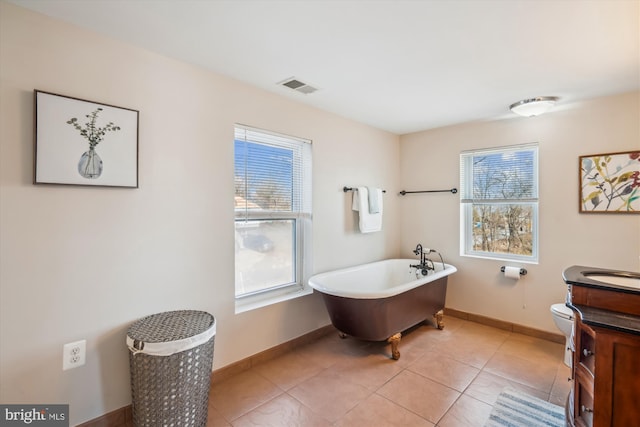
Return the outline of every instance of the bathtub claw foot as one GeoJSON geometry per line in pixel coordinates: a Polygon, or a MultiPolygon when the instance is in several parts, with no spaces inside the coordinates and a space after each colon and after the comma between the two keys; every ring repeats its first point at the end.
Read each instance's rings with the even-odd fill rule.
{"type": "Polygon", "coordinates": [[[444,322],[443,317],[444,319],[444,314],[443,310],[440,310],[434,314],[435,322],[436,320],[437,329],[441,330],[444,329],[444,322]]]}
{"type": "Polygon", "coordinates": [[[392,359],[397,360],[400,358],[400,353],[398,349],[398,346],[402,336],[401,333],[396,333],[387,340],[391,345],[392,359]]]}
{"type": "Polygon", "coordinates": [[[347,334],[344,333],[340,331],[338,331],[338,335],[341,339],[345,339],[347,338],[347,334]]]}

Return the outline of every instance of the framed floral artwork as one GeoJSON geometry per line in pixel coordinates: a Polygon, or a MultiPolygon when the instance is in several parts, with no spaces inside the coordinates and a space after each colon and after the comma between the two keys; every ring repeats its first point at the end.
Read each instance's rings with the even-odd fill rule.
{"type": "Polygon", "coordinates": [[[35,90],[35,127],[34,184],[58,184],[138,188],[138,111],[46,92],[35,90]]]}
{"type": "Polygon", "coordinates": [[[581,213],[640,213],[640,150],[633,151],[580,156],[579,160],[580,174],[580,199],[579,208],[581,213]]]}

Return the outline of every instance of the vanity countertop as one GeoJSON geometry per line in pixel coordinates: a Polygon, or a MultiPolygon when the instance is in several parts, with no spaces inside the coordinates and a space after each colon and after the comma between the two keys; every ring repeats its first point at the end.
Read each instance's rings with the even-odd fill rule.
{"type": "Polygon", "coordinates": [[[640,286],[636,285],[636,281],[640,285],[640,273],[582,266],[573,266],[563,270],[563,279],[569,286],[567,305],[578,313],[583,323],[592,326],[605,328],[636,335],[640,335],[640,286]],[[615,281],[620,278],[619,283],[608,283],[607,280],[615,281]]]}
{"type": "Polygon", "coordinates": [[[599,277],[605,277],[609,275],[618,275],[632,279],[638,279],[640,284],[640,273],[636,272],[624,271],[576,265],[568,268],[563,271],[563,278],[566,284],[587,287],[598,288],[618,292],[628,293],[640,295],[640,287],[624,286],[617,284],[608,283],[603,280],[598,280],[599,277]]]}

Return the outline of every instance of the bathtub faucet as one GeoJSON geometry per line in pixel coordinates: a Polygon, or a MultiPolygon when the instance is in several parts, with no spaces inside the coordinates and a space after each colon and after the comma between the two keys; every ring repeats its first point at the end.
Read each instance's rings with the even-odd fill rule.
{"type": "Polygon", "coordinates": [[[423,252],[423,248],[421,244],[418,244],[413,252],[415,255],[419,255],[422,259],[423,252]]]}
{"type": "Polygon", "coordinates": [[[413,252],[420,257],[420,264],[410,265],[410,267],[415,268],[421,270],[422,275],[426,276],[429,270],[435,270],[435,267],[432,261],[425,256],[429,253],[436,252],[435,250],[427,248],[423,248],[422,244],[418,244],[413,252]]]}
{"type": "Polygon", "coordinates": [[[417,254],[420,258],[420,264],[410,265],[410,267],[415,268],[421,270],[422,275],[427,275],[429,270],[435,270],[435,265],[431,259],[427,258],[427,254],[433,253],[437,253],[439,255],[442,265],[442,269],[445,270],[446,268],[443,258],[440,252],[433,249],[428,248],[424,248],[421,244],[418,244],[413,252],[416,256],[417,254]]]}

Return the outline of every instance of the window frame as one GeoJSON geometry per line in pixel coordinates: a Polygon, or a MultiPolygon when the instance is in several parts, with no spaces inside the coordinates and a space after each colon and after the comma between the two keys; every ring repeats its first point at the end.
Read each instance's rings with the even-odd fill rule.
{"type": "Polygon", "coordinates": [[[506,261],[513,261],[532,264],[537,264],[539,259],[539,143],[528,143],[517,145],[469,150],[460,153],[460,182],[461,186],[460,197],[460,256],[506,261]],[[522,205],[531,206],[531,223],[532,255],[515,254],[500,252],[473,250],[474,238],[473,229],[474,225],[473,216],[473,206],[483,204],[497,206],[522,205]],[[532,192],[534,197],[481,199],[473,198],[473,170],[469,169],[472,158],[492,154],[507,154],[524,151],[529,151],[533,153],[533,173],[532,182],[534,187],[532,192]]]}
{"type": "MultiPolygon", "coordinates": [[[[244,209],[234,209],[234,234],[238,231],[237,224],[241,222],[258,221],[293,221],[293,249],[292,259],[294,272],[293,281],[237,295],[236,281],[234,277],[235,313],[240,313],[272,304],[310,294],[313,290],[306,284],[312,268],[311,263],[312,259],[311,254],[312,211],[311,207],[312,189],[312,140],[300,138],[239,124],[234,124],[234,159],[236,141],[240,140],[245,142],[289,149],[293,150],[292,176],[300,176],[299,180],[292,179],[292,192],[300,194],[300,198],[292,197],[292,210],[250,210],[246,204],[244,209]],[[238,134],[244,132],[244,139],[239,139],[238,134]]],[[[236,257],[234,251],[234,276],[237,272],[236,257]]],[[[234,161],[234,182],[236,174],[235,159],[234,161]]],[[[234,190],[234,199],[236,194],[234,190]]]]}

